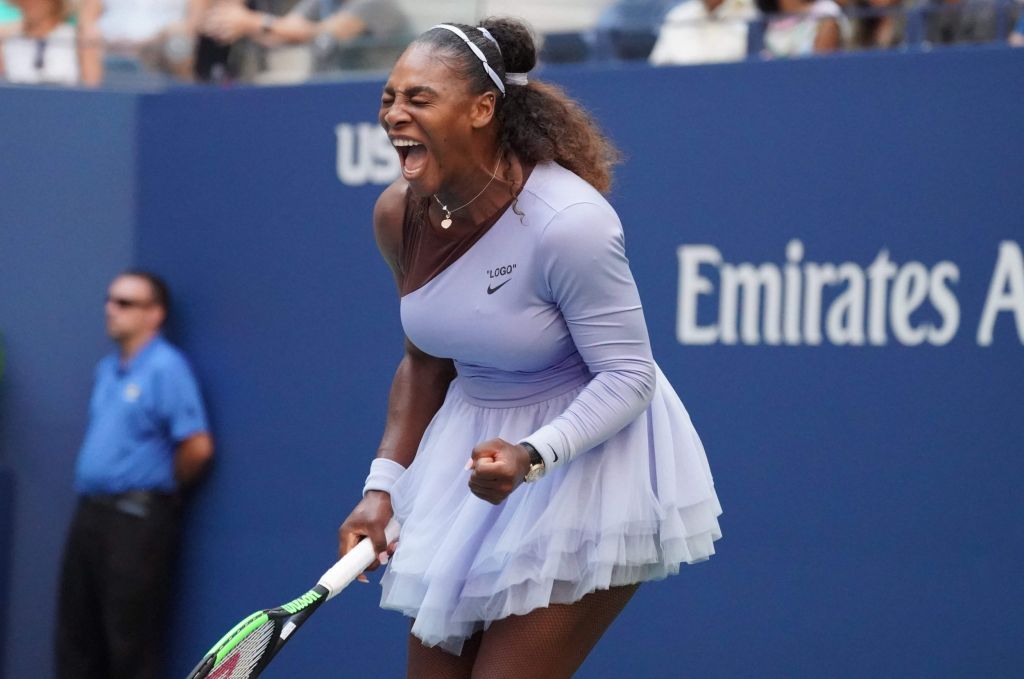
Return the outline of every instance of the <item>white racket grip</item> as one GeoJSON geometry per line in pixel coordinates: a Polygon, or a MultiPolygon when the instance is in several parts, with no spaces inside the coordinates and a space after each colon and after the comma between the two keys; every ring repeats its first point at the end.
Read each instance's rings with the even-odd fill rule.
{"type": "MultiPolygon", "coordinates": [[[[323,575],[317,583],[328,590],[327,600],[331,599],[346,587],[378,558],[371,540],[364,538],[329,569],[323,575]]],[[[393,517],[385,528],[385,537],[389,544],[398,537],[400,525],[393,517]]]]}

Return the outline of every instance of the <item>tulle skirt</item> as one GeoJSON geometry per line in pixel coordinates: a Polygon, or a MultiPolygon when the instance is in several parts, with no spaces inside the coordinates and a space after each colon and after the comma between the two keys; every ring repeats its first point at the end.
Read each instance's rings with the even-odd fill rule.
{"type": "Polygon", "coordinates": [[[499,619],[552,604],[571,603],[596,590],[659,579],[678,572],[680,564],[703,561],[715,552],[713,542],[722,536],[717,519],[721,512],[703,447],[681,402],[659,369],[654,397],[646,411],[612,438],[553,471],[536,483],[522,484],[497,507],[471,494],[465,465],[475,444],[496,436],[515,443],[562,413],[582,386],[538,403],[508,407],[481,406],[466,396],[458,379],[453,382],[445,401],[425,433],[415,460],[392,489],[392,503],[402,527],[399,545],[383,579],[382,606],[416,618],[411,632],[426,644],[458,654],[465,639],[499,619]]]}

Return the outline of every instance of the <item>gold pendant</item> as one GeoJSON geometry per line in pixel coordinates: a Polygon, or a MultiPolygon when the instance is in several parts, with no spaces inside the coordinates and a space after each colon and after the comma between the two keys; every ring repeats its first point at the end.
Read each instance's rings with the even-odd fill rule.
{"type": "Polygon", "coordinates": [[[441,227],[444,229],[449,229],[452,225],[452,219],[450,218],[446,218],[441,221],[441,227]]]}

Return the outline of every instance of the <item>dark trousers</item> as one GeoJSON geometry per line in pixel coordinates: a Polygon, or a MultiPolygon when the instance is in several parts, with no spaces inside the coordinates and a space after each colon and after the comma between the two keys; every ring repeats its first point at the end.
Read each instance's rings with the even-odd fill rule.
{"type": "Polygon", "coordinates": [[[167,612],[178,545],[179,521],[177,502],[171,496],[147,493],[81,498],[69,530],[62,567],[56,633],[57,679],[159,679],[162,675],[162,650],[166,645],[167,612]]]}

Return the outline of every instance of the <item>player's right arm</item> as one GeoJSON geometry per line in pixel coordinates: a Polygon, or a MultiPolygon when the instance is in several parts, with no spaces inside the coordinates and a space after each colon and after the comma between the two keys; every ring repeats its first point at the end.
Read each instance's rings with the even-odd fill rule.
{"type": "MultiPolygon", "coordinates": [[[[449,385],[455,375],[454,362],[426,354],[406,338],[403,356],[394,375],[389,395],[385,428],[376,457],[389,459],[407,468],[411,464],[422,436],[434,415],[442,404],[449,385]]],[[[400,291],[404,280],[400,264],[400,252],[407,186],[403,180],[398,180],[382,193],[374,209],[374,229],[378,248],[391,269],[400,291]]],[[[387,550],[384,528],[393,514],[389,493],[371,490],[367,492],[339,529],[339,554],[343,555],[365,536],[373,541],[376,553],[387,550]]]]}

